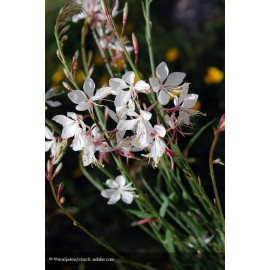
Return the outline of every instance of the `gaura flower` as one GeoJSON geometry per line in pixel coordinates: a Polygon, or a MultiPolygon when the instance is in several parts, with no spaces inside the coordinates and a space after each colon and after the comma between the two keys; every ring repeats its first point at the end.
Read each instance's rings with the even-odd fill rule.
{"type": "Polygon", "coordinates": [[[54,137],[52,132],[49,128],[45,126],[45,138],[49,140],[50,141],[45,141],[45,152],[49,151],[50,149],[51,151],[51,155],[49,156],[53,157],[54,156],[56,152],[56,148],[57,144],[55,137],[54,137]]]}
{"type": "Polygon", "coordinates": [[[67,117],[63,115],[59,115],[55,116],[52,120],[62,125],[64,127],[63,128],[61,136],[63,139],[67,139],[73,137],[74,137],[73,141],[71,145],[74,151],[78,151],[82,149],[84,145],[84,138],[83,138],[86,131],[86,127],[83,121],[83,117],[82,116],[72,112],[67,112],[68,117],[67,117]]]}
{"type": "Polygon", "coordinates": [[[131,71],[125,73],[122,77],[122,79],[118,78],[114,78],[110,79],[109,84],[111,87],[113,92],[112,93],[116,95],[115,102],[114,100],[115,107],[121,107],[123,106],[131,100],[135,99],[137,95],[137,93],[148,93],[150,88],[150,85],[146,83],[142,80],[137,81],[136,83],[134,82],[135,78],[135,73],[131,71]]]}
{"type": "Polygon", "coordinates": [[[150,145],[149,148],[150,148],[150,152],[147,154],[142,154],[142,156],[146,157],[154,159],[153,160],[153,165],[154,169],[158,164],[160,159],[165,152],[168,147],[166,145],[162,138],[166,135],[166,131],[164,127],[161,125],[155,125],[154,128],[154,132],[153,134],[149,134],[153,136],[153,140],[150,145]]]}
{"type": "Polygon", "coordinates": [[[95,95],[94,96],[95,85],[94,81],[91,78],[87,77],[84,83],[83,87],[83,91],[79,90],[72,90],[68,95],[68,96],[73,103],[77,104],[76,109],[79,111],[83,111],[91,109],[93,106],[93,104],[96,104],[95,101],[103,99],[111,93],[111,88],[109,87],[105,87],[98,89],[95,95]]]}
{"type": "Polygon", "coordinates": [[[122,175],[118,175],[115,180],[109,179],[106,181],[106,185],[110,188],[102,191],[101,194],[104,198],[109,198],[108,204],[114,204],[120,200],[121,198],[124,203],[131,204],[134,198],[139,196],[134,193],[135,188],[133,186],[132,188],[132,183],[130,183],[126,184],[126,180],[124,176],[122,175]]]}
{"type": "Polygon", "coordinates": [[[45,95],[45,103],[50,106],[53,107],[57,107],[61,105],[61,102],[57,101],[54,101],[50,100],[51,98],[62,94],[64,92],[57,92],[55,88],[52,88],[48,90],[45,95]]]}
{"type": "Polygon", "coordinates": [[[179,86],[182,82],[186,75],[185,73],[179,72],[174,72],[170,74],[169,75],[169,70],[166,63],[165,62],[161,62],[157,67],[156,69],[156,73],[157,77],[151,78],[149,80],[151,85],[154,92],[159,92],[158,97],[158,101],[163,105],[169,104],[168,103],[170,99],[170,95],[169,91],[174,90],[172,91],[176,91],[179,86]]]}

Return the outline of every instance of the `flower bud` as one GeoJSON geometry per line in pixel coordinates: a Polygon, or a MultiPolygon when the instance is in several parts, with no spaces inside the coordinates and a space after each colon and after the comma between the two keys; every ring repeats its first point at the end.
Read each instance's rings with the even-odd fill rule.
{"type": "Polygon", "coordinates": [[[128,11],[128,3],[126,2],[124,7],[123,16],[122,22],[124,26],[125,25],[127,21],[128,11]]]}
{"type": "Polygon", "coordinates": [[[138,55],[139,51],[137,39],[134,33],[132,33],[132,39],[134,51],[135,55],[138,55]]]}
{"type": "Polygon", "coordinates": [[[57,167],[55,171],[54,170],[54,175],[57,175],[61,170],[63,166],[63,165],[62,161],[57,167]]]}
{"type": "Polygon", "coordinates": [[[73,91],[72,90],[71,86],[67,83],[66,82],[62,82],[63,86],[69,91],[73,91]]]}

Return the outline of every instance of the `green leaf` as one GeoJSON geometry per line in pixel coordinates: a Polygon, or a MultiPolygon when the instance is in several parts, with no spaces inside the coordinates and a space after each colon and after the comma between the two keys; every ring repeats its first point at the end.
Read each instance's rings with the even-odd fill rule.
{"type": "Polygon", "coordinates": [[[136,210],[131,209],[127,209],[128,212],[138,217],[139,218],[144,218],[142,219],[148,218],[152,218],[154,217],[153,214],[145,212],[143,212],[136,210]]]}
{"type": "Polygon", "coordinates": [[[205,130],[218,119],[217,118],[213,119],[213,120],[209,122],[205,125],[194,135],[185,148],[183,152],[184,153],[186,153],[191,147],[198,139],[205,130]]]}
{"type": "Polygon", "coordinates": [[[166,231],[166,237],[165,244],[167,248],[167,250],[169,253],[173,253],[175,252],[174,243],[171,231],[168,228],[166,231]]]}
{"type": "Polygon", "coordinates": [[[164,217],[166,213],[167,207],[168,209],[169,201],[166,197],[162,199],[164,199],[164,200],[159,211],[161,217],[164,217]]]}

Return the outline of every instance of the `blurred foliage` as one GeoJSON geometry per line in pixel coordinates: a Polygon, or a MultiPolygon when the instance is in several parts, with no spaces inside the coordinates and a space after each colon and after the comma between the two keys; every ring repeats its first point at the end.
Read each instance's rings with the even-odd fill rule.
{"type": "MultiPolygon", "coordinates": [[[[225,110],[224,59],[224,0],[154,0],[151,7],[152,33],[155,61],[156,66],[162,61],[166,61],[171,72],[176,71],[181,71],[187,74],[185,81],[191,83],[192,92],[199,94],[199,101],[196,106],[208,116],[196,119],[195,132],[208,122],[215,118],[219,118],[225,110]]],[[[63,161],[64,167],[58,179],[66,184],[64,191],[66,202],[66,207],[70,206],[80,221],[98,236],[107,241],[114,247],[119,247],[119,252],[163,252],[160,247],[138,227],[131,227],[132,220],[116,206],[108,206],[97,190],[88,181],[82,174],[78,166],[78,161],[74,156],[74,152],[68,152],[63,161]]],[[[78,253],[86,254],[105,251],[80,231],[62,214],[58,210],[49,189],[49,185],[46,185],[46,250],[50,253],[61,253],[65,256],[78,253]]],[[[45,91],[53,85],[65,90],[61,83],[64,77],[61,64],[56,56],[56,45],[53,32],[56,18],[59,11],[66,1],[62,0],[46,0],[46,52],[46,71],[45,91]]],[[[130,10],[125,33],[131,40],[131,33],[135,32],[139,45],[139,55],[138,66],[145,80],[151,74],[147,46],[144,34],[145,26],[140,1],[136,0],[128,0],[130,10]]],[[[213,198],[211,182],[209,175],[208,162],[209,151],[213,137],[213,130],[209,127],[189,151],[190,160],[196,161],[196,165],[190,164],[199,176],[208,194],[213,198]]],[[[96,66],[92,79],[100,86],[109,81],[108,73],[103,65],[103,61],[95,45],[94,40],[90,38],[85,47],[94,51],[94,62],[96,66]]],[[[69,40],[65,43],[64,52],[70,60],[75,51],[80,49],[80,40],[82,21],[72,25],[69,31],[69,40]]],[[[224,204],[224,166],[215,165],[216,178],[223,206],[224,204]]],[[[74,111],[74,106],[64,94],[57,98],[62,103],[61,112],[74,111]]],[[[215,157],[221,159],[224,163],[224,134],[222,134],[215,152],[215,157]]],[[[79,62],[79,71],[76,77],[79,85],[83,84],[82,62],[79,62]]],[[[59,108],[50,108],[46,114],[50,118],[59,113],[59,108]]],[[[179,143],[182,149],[189,140],[188,136],[179,138],[179,143]]],[[[57,269],[78,269],[79,265],[66,264],[66,266],[57,269]]],[[[99,264],[98,269],[115,269],[107,265],[99,264]]],[[[102,174],[101,179],[107,180],[102,174]]],[[[122,7],[125,1],[120,1],[122,7]]],[[[117,20],[122,21],[120,15],[117,20]]],[[[154,177],[150,173],[149,178],[154,177]]]]}

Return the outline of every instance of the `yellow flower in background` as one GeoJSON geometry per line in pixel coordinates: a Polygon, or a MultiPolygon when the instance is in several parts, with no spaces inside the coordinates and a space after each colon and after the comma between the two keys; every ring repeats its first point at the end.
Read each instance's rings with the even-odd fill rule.
{"type": "Polygon", "coordinates": [[[82,70],[78,70],[76,73],[76,80],[78,83],[78,84],[82,85],[85,79],[85,78],[84,74],[82,70]]]}
{"type": "Polygon", "coordinates": [[[117,66],[119,70],[123,70],[123,61],[125,61],[120,59],[120,57],[117,61],[117,66]]]}
{"type": "MultiPolygon", "coordinates": [[[[140,80],[143,80],[143,73],[139,71],[140,80]]],[[[136,74],[135,77],[134,82],[140,81],[139,80],[139,79],[136,74]]]]}
{"type": "Polygon", "coordinates": [[[197,102],[195,104],[191,109],[199,111],[201,108],[201,103],[198,99],[197,102]]]}
{"type": "Polygon", "coordinates": [[[100,55],[102,54],[97,54],[94,58],[94,62],[96,66],[100,66],[103,65],[104,61],[102,56],[100,55]]]}
{"type": "Polygon", "coordinates": [[[82,172],[80,168],[75,168],[72,172],[72,176],[75,178],[80,177],[82,174],[82,172]]]}
{"type": "Polygon", "coordinates": [[[135,26],[133,23],[129,22],[128,22],[125,27],[125,31],[126,33],[130,33],[134,32],[135,26]]]}
{"type": "Polygon", "coordinates": [[[216,84],[220,83],[223,79],[224,78],[224,74],[223,71],[220,70],[216,67],[212,67],[214,66],[207,68],[207,73],[205,77],[204,78],[204,82],[207,84],[216,84]]]}
{"type": "Polygon", "coordinates": [[[52,76],[52,80],[53,84],[57,84],[56,85],[61,83],[64,78],[64,73],[62,69],[60,68],[58,68],[54,73],[52,76]]]}
{"type": "Polygon", "coordinates": [[[179,57],[179,49],[178,49],[174,47],[172,48],[171,48],[166,52],[165,57],[166,61],[171,62],[172,62],[176,61],[179,57]]]}
{"type": "Polygon", "coordinates": [[[108,87],[109,79],[110,79],[108,75],[103,75],[100,80],[99,83],[100,87],[103,87],[101,86],[107,85],[108,87]]]}

